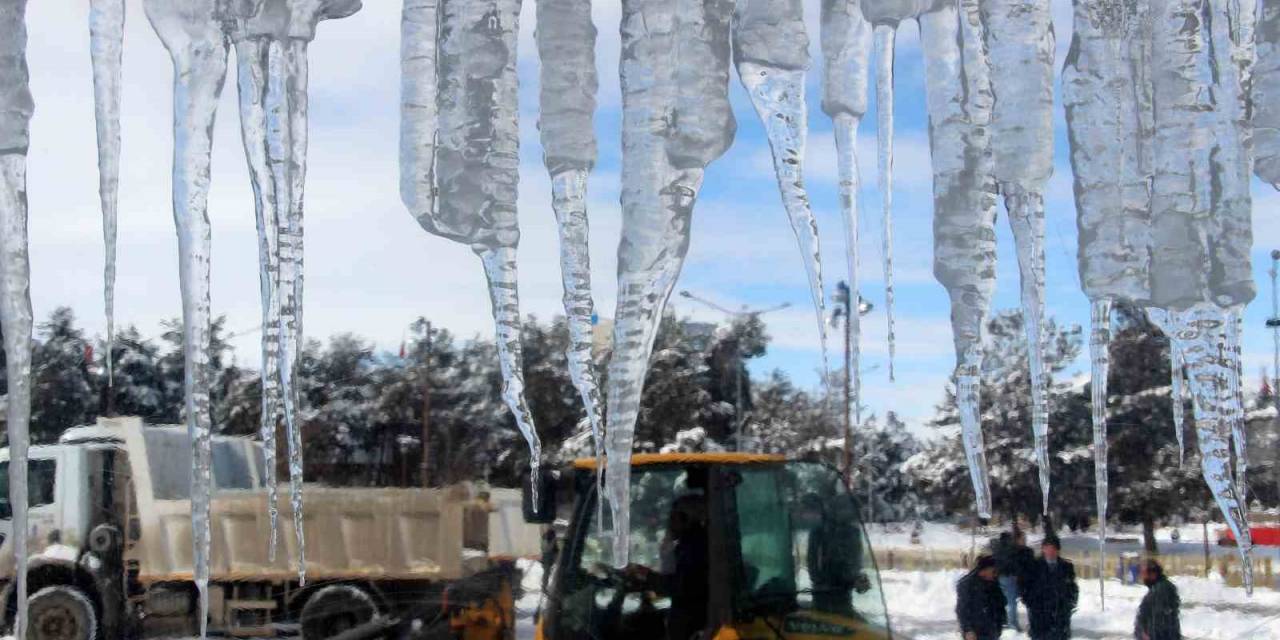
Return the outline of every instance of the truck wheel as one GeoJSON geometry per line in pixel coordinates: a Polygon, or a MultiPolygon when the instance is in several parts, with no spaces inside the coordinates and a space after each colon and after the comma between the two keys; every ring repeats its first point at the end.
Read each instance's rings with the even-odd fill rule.
{"type": "Polygon", "coordinates": [[[28,640],[94,640],[96,636],[97,622],[94,608],[88,597],[79,589],[66,585],[56,585],[42,588],[28,600],[28,640]]]}
{"type": "Polygon", "coordinates": [[[327,586],[320,589],[306,601],[301,611],[300,620],[303,640],[322,640],[368,623],[378,614],[378,608],[372,597],[365,591],[353,585],[340,584],[327,586]]]}

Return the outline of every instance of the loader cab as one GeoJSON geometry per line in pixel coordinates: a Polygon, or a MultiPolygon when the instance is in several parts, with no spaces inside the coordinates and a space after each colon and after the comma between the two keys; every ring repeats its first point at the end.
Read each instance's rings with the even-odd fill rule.
{"type": "Polygon", "coordinates": [[[553,495],[566,526],[548,589],[550,596],[539,630],[542,640],[594,638],[687,640],[701,633],[708,638],[838,638],[853,640],[890,638],[889,624],[876,567],[855,503],[838,472],[821,464],[786,460],[780,456],[744,454],[642,454],[633,457],[629,556],[625,568],[617,569],[609,556],[611,545],[608,509],[603,509],[605,527],[599,527],[593,460],[576,462],[553,495]],[[573,493],[572,508],[565,493],[573,493]]]}

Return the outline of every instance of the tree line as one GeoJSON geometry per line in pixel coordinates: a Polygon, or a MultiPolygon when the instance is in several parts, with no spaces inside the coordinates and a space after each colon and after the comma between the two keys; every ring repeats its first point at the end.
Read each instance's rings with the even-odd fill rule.
{"type": "MultiPolygon", "coordinates": [[[[517,485],[528,463],[526,449],[500,396],[502,382],[493,342],[479,337],[460,337],[421,318],[414,322],[399,352],[378,351],[372,342],[350,332],[306,343],[298,365],[307,478],[339,485],[412,485],[482,479],[498,485],[517,485]],[[422,463],[424,433],[428,434],[426,469],[422,463]]],[[[747,363],[767,353],[770,337],[758,315],[719,326],[668,317],[660,324],[636,432],[636,451],[727,449],[734,445],[740,423],[747,449],[811,456],[838,466],[843,463],[843,404],[839,374],[817,389],[801,388],[780,370],[752,376],[747,363]]],[[[1172,416],[1168,342],[1138,309],[1120,307],[1116,315],[1109,388],[1110,512],[1115,521],[1150,526],[1171,520],[1206,518],[1214,512],[1199,470],[1191,408],[1186,406],[1186,456],[1180,465],[1172,416]]],[[[62,307],[38,325],[33,357],[32,438],[52,443],[65,428],[93,422],[100,414],[138,415],[151,425],[183,423],[183,360],[179,321],[169,321],[154,340],[130,326],[120,331],[113,349],[114,381],[108,386],[101,342],[84,333],[71,311],[62,307]]],[[[912,430],[892,413],[868,416],[855,432],[851,480],[871,520],[969,519],[973,499],[960,441],[954,385],[938,390],[936,413],[923,429],[912,430]]],[[[1033,455],[1026,345],[1019,312],[997,313],[988,324],[988,356],[983,372],[982,405],[995,508],[1003,518],[1038,518],[1041,495],[1033,455]]],[[[1047,322],[1046,361],[1056,380],[1051,390],[1052,517],[1061,524],[1083,527],[1095,514],[1089,381],[1067,370],[1082,352],[1082,330],[1047,322]]],[[[524,333],[526,393],[548,456],[555,462],[590,454],[592,440],[566,366],[567,331],[562,317],[546,321],[528,317],[524,333]]],[[[226,435],[256,435],[261,411],[260,373],[233,359],[223,318],[214,322],[210,362],[214,427],[226,435]]],[[[1249,468],[1251,495],[1266,505],[1276,504],[1277,467],[1275,450],[1257,452],[1249,468]]],[[[1269,396],[1253,393],[1251,407],[1269,406],[1269,396]]]]}

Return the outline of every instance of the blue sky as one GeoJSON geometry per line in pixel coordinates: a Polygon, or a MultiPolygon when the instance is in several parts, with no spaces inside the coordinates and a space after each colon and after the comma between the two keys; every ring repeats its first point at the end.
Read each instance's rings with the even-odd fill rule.
{"type": "MultiPolygon", "coordinates": [[[[311,150],[307,189],[306,330],[312,337],[353,330],[394,351],[411,319],[425,314],[463,336],[489,333],[488,305],[478,262],[466,248],[422,232],[400,203],[397,190],[399,1],[368,0],[362,13],[322,25],[311,52],[311,150]]],[[[89,330],[101,333],[101,230],[97,202],[93,114],[85,5],[78,0],[46,0],[28,5],[29,54],[36,105],[29,165],[34,305],[38,318],[59,305],[71,305],[89,330]]],[[[941,396],[953,362],[945,291],[932,279],[931,188],[921,60],[915,24],[905,24],[898,39],[895,214],[898,356],[896,385],[887,381],[873,107],[861,126],[863,295],[877,305],[864,322],[864,401],[873,412],[896,410],[913,422],[926,419],[941,396]]],[[[792,303],[792,307],[768,316],[775,346],[753,369],[783,368],[802,384],[815,385],[821,360],[804,270],[773,180],[767,141],[735,75],[731,82],[739,135],[727,154],[711,166],[694,216],[692,247],[679,286],[729,306],[792,303]]],[[[180,314],[169,188],[171,67],[137,0],[130,0],[125,44],[124,163],[121,185],[120,259],[117,320],[156,334],[160,320],[180,314]]],[[[215,140],[210,214],[214,224],[213,303],[234,330],[250,330],[258,323],[257,262],[251,190],[240,145],[233,70],[222,100],[215,140]]],[[[537,131],[537,62],[533,42],[533,1],[527,1],[522,19],[521,66],[522,168],[520,201],[523,310],[547,317],[559,312],[559,278],[554,220],[537,131]]],[[[619,216],[618,2],[595,2],[602,101],[596,124],[602,156],[590,186],[594,287],[601,315],[612,315],[619,216]]],[[[1047,190],[1047,312],[1062,322],[1087,324],[1089,311],[1077,278],[1075,216],[1060,103],[1054,144],[1057,168],[1047,190]]],[[[818,107],[820,58],[816,57],[809,90],[810,118],[807,182],[821,232],[828,294],[845,275],[843,234],[838,205],[830,122],[818,107]]],[[[1270,310],[1267,254],[1275,244],[1277,195],[1259,183],[1255,190],[1255,267],[1261,296],[1246,313],[1246,373],[1251,387],[1270,358],[1270,338],[1261,327],[1270,310]]],[[[999,286],[994,309],[1018,305],[1018,277],[1011,236],[1002,213],[999,223],[999,286]]],[[[1059,69],[1070,38],[1070,2],[1054,0],[1059,69]]],[[[250,332],[235,340],[239,363],[254,367],[257,337],[250,332]]],[[[710,321],[717,314],[672,298],[678,313],[710,321]]],[[[815,55],[817,1],[805,0],[815,55]]],[[[833,335],[833,366],[839,352],[833,335]]]]}

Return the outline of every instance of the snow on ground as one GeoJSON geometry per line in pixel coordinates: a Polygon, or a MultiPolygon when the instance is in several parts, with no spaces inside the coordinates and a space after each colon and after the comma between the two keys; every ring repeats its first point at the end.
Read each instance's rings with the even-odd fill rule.
{"type": "MultiPolygon", "coordinates": [[[[1180,591],[1182,602],[1182,630],[1186,640],[1280,640],[1280,592],[1259,590],[1250,598],[1241,589],[1228,587],[1213,579],[1177,577],[1172,580],[1180,591]]],[[[896,636],[918,640],[953,640],[959,636],[954,616],[955,584],[964,573],[959,571],[922,572],[912,571],[883,571],[882,584],[896,636]]],[[[1106,583],[1106,609],[1102,609],[1098,581],[1080,581],[1081,593],[1078,611],[1073,621],[1073,637],[1124,640],[1131,640],[1133,617],[1146,588],[1134,585],[1124,585],[1112,579],[1106,583]]],[[[1010,631],[1004,634],[1003,640],[1024,640],[1028,636],[1010,631]]],[[[1026,624],[1025,609],[1021,609],[1021,620],[1026,624]]]]}

